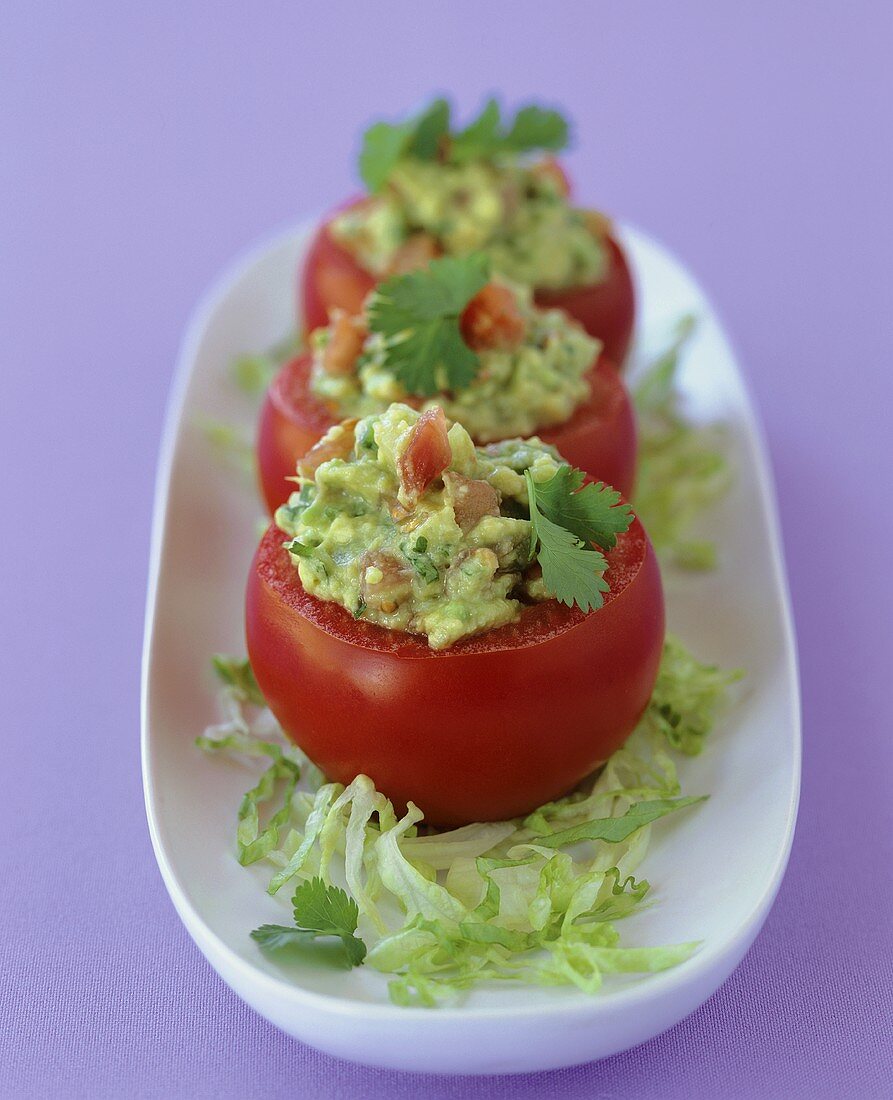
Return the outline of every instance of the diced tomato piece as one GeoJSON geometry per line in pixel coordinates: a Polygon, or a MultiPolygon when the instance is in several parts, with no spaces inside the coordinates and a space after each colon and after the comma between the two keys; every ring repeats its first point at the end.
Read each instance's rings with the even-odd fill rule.
{"type": "Polygon", "coordinates": [[[354,448],[354,429],[358,421],[354,418],[344,421],[329,430],[297,463],[297,471],[300,476],[311,479],[320,465],[334,458],[346,458],[354,448]]]}
{"type": "MultiPolygon", "coordinates": [[[[630,495],[634,480],[636,452],[635,426],[631,400],[614,365],[603,354],[587,376],[591,393],[568,420],[551,428],[541,428],[536,433],[546,442],[554,446],[566,461],[615,487],[626,496],[630,495]]],[[[288,496],[288,483],[285,479],[294,475],[296,463],[333,424],[331,409],[311,390],[312,358],[305,352],[285,365],[275,379],[264,400],[258,436],[258,465],[264,497],[271,515],[288,496]]],[[[422,399],[412,396],[405,401],[417,407],[422,399]]],[[[404,514],[400,516],[401,524],[411,516],[404,503],[404,514]]]]}
{"type": "MultiPolygon", "coordinates": [[[[635,290],[628,260],[618,241],[610,232],[604,239],[607,251],[607,268],[601,281],[589,285],[555,290],[535,288],[535,303],[543,308],[561,308],[581,324],[589,334],[602,341],[605,355],[619,367],[623,366],[631,340],[635,314],[635,290]]],[[[306,255],[299,284],[299,322],[306,331],[327,324],[331,307],[341,306],[351,313],[358,313],[376,281],[373,275],[361,267],[355,256],[333,237],[327,221],[321,225],[306,255]]],[[[597,237],[603,238],[601,222],[597,237]]]]}
{"type": "Polygon", "coordinates": [[[601,239],[607,238],[610,234],[613,226],[611,219],[606,215],[599,211],[589,209],[582,211],[585,224],[592,236],[601,239]]]}
{"type": "Polygon", "coordinates": [[[430,484],[446,470],[452,457],[448,436],[447,421],[442,408],[436,407],[423,413],[411,430],[408,441],[398,460],[398,472],[400,480],[400,497],[402,503],[414,503],[430,484]]]}
{"type": "Polygon", "coordinates": [[[356,362],[362,350],[367,331],[361,317],[352,317],[342,310],[333,311],[329,329],[330,334],[329,341],[322,351],[322,367],[329,375],[348,375],[354,371],[356,362]]]}
{"type": "Polygon", "coordinates": [[[499,515],[499,497],[495,489],[488,482],[469,478],[454,471],[447,471],[443,477],[451,498],[456,522],[464,532],[472,530],[483,517],[488,515],[495,516],[499,515]]]}
{"type": "Polygon", "coordinates": [[[554,157],[548,156],[531,168],[532,174],[549,180],[554,184],[559,194],[567,198],[570,194],[570,184],[567,176],[560,164],[554,157]]]}
{"type": "Polygon", "coordinates": [[[388,274],[393,275],[405,274],[425,267],[440,253],[435,239],[426,233],[420,232],[412,235],[397,248],[388,267],[388,274]]]}
{"type": "Polygon", "coordinates": [[[519,345],[523,339],[526,328],[525,320],[519,309],[515,295],[506,287],[492,283],[484,287],[467,305],[460,320],[462,335],[468,345],[477,350],[494,349],[509,350],[519,345]]]}
{"type": "Polygon", "coordinates": [[[500,193],[504,218],[507,223],[511,223],[520,210],[523,197],[523,190],[519,180],[509,177],[500,187],[500,193]]]}
{"type": "Polygon", "coordinates": [[[412,581],[411,576],[400,561],[391,554],[383,551],[367,551],[360,560],[360,585],[361,595],[368,607],[388,613],[395,611],[400,603],[404,602],[412,592],[412,581]]]}

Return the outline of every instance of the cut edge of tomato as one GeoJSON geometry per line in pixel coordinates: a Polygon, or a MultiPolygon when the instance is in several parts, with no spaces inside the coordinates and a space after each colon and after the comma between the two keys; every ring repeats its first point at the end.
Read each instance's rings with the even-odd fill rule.
{"type": "Polygon", "coordinates": [[[311,353],[305,350],[287,361],[279,370],[270,384],[267,395],[270,402],[284,418],[299,426],[319,432],[320,436],[341,421],[331,406],[312,392],[309,383],[313,362],[311,353]]]}
{"type": "MultiPolygon", "coordinates": [[[[316,430],[322,435],[332,427],[342,422],[330,405],[314,394],[310,386],[310,374],[313,366],[311,352],[302,352],[284,364],[277,373],[270,385],[267,395],[270,401],[284,418],[304,428],[316,430]]],[[[562,432],[576,433],[590,415],[598,412],[593,407],[595,396],[593,379],[596,374],[606,370],[612,371],[619,385],[623,385],[615,365],[605,354],[600,354],[584,375],[590,390],[589,396],[577,406],[567,420],[556,424],[538,426],[529,434],[558,447],[562,432]]],[[[504,440],[489,440],[482,442],[474,440],[475,446],[484,447],[504,440]]]]}
{"type": "MultiPolygon", "coordinates": [[[[284,546],[285,535],[272,523],[259,543],[252,569],[258,573],[260,581],[270,587],[288,608],[304,618],[319,630],[358,648],[390,653],[400,659],[451,658],[483,653],[534,647],[578,627],[591,615],[599,615],[599,610],[584,612],[575,606],[569,607],[554,599],[523,606],[520,620],[461,640],[445,650],[433,651],[422,636],[396,631],[357,619],[343,606],[332,601],[322,601],[305,590],[284,546]]],[[[609,565],[604,578],[609,587],[604,594],[603,608],[620,598],[639,573],[652,550],[647,535],[637,518],[627,532],[619,535],[616,547],[605,554],[609,565]]]]}

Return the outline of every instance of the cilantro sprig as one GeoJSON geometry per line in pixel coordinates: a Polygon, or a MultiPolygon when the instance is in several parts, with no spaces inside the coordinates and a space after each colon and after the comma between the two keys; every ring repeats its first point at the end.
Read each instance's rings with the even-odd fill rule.
{"type": "Polygon", "coordinates": [[[462,130],[451,130],[451,105],[444,99],[438,98],[420,114],[401,123],[377,122],[365,132],[359,163],[361,178],[372,193],[380,191],[398,162],[403,159],[436,160],[458,164],[476,160],[489,160],[508,155],[518,155],[536,150],[557,151],[568,145],[569,131],[567,120],[557,111],[531,104],[519,109],[513,118],[503,118],[498,101],[490,98],[476,118],[462,130]]]}
{"type": "Polygon", "coordinates": [[[342,889],[325,883],[321,878],[314,878],[303,882],[298,886],[292,899],[295,926],[265,924],[252,931],[250,936],[265,950],[275,952],[289,949],[297,945],[306,946],[321,938],[337,937],[343,946],[345,959],[350,968],[361,965],[366,955],[366,944],[355,935],[359,914],[357,903],[342,889]]]}
{"type": "Polygon", "coordinates": [[[445,389],[458,390],[466,387],[476,376],[480,363],[477,354],[464,342],[459,323],[462,311],[489,280],[489,265],[485,256],[475,254],[465,257],[445,257],[432,261],[426,269],[390,278],[379,284],[367,308],[369,328],[385,337],[385,362],[410,394],[432,396],[445,389]]]}
{"type": "Polygon", "coordinates": [[[477,119],[453,137],[450,143],[449,157],[453,162],[460,163],[478,159],[492,159],[501,155],[520,154],[536,150],[557,151],[567,146],[569,135],[568,122],[559,112],[534,105],[529,105],[519,110],[510,124],[502,120],[498,101],[490,99],[477,119]]]}
{"type": "Polygon", "coordinates": [[[546,589],[559,601],[569,606],[577,605],[583,611],[596,610],[604,604],[603,593],[609,590],[603,576],[608,564],[601,550],[610,550],[616,543],[617,535],[628,529],[634,517],[628,504],[621,503],[620,493],[600,482],[583,486],[584,476],[582,471],[563,464],[550,480],[542,483],[535,482],[529,470],[524,472],[528,487],[531,529],[530,557],[538,559],[546,589]]]}

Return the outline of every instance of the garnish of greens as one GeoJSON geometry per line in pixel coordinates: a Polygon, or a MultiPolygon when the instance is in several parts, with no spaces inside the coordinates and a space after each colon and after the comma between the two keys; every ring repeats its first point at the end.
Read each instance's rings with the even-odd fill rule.
{"type": "MultiPolygon", "coordinates": [[[[239,425],[221,420],[202,418],[198,424],[206,439],[221,460],[231,468],[248,477],[252,487],[256,481],[256,461],[255,446],[251,432],[239,425]]],[[[263,352],[238,356],[232,364],[232,378],[238,388],[250,397],[258,397],[262,395],[285,360],[299,349],[301,343],[296,335],[291,335],[263,352]]]]}
{"type": "MultiPolygon", "coordinates": [[[[634,506],[662,562],[697,572],[716,568],[716,544],[691,533],[700,515],[725,496],[733,477],[720,424],[693,424],[682,409],[677,379],[681,354],[696,325],[694,317],[684,316],[670,345],[652,364],[633,388],[638,438],[638,466],[634,506]]],[[[459,318],[471,299],[489,281],[486,258],[473,256],[435,260],[427,270],[390,278],[379,285],[371,306],[370,327],[386,339],[386,363],[409,393],[428,397],[449,389],[460,390],[474,378],[480,366],[478,356],[462,339],[459,318]]],[[[223,462],[254,480],[255,457],[253,444],[246,431],[232,424],[204,418],[198,425],[223,462]]],[[[295,336],[263,353],[235,360],[232,377],[247,394],[261,394],[283,359],[298,346],[295,336]]],[[[570,571],[584,563],[566,534],[552,531],[547,512],[539,524],[541,544],[551,547],[553,562],[564,558],[570,571]]],[[[603,589],[591,577],[585,588],[591,607],[599,607],[603,589]]],[[[489,104],[480,118],[493,117],[489,104]]],[[[539,498],[533,503],[541,517],[539,498]]]]}
{"type": "Polygon", "coordinates": [[[583,471],[564,465],[559,468],[551,479],[542,483],[535,482],[529,470],[525,471],[530,505],[531,535],[530,559],[536,558],[542,569],[543,582],[548,592],[567,606],[575,604],[583,611],[598,609],[603,605],[603,593],[609,589],[602,575],[607,569],[607,560],[595,545],[609,551],[616,543],[617,535],[627,530],[634,518],[630,506],[621,502],[620,494],[601,482],[583,486],[583,471]]]}
{"type": "Polygon", "coordinates": [[[261,707],[266,705],[265,700],[256,681],[252,668],[247,658],[238,659],[222,654],[217,654],[212,657],[212,668],[217,676],[239,702],[244,702],[261,707]]]}
{"type": "Polygon", "coordinates": [[[410,394],[432,396],[446,390],[464,389],[475,377],[480,365],[478,355],[465,343],[460,328],[460,318],[467,305],[489,280],[489,265],[485,256],[474,254],[466,257],[445,257],[432,261],[426,269],[390,278],[380,283],[370,300],[367,310],[370,330],[382,335],[386,342],[385,363],[410,394]]]}
{"type": "Polygon", "coordinates": [[[651,828],[666,815],[688,810],[702,799],[681,796],[672,750],[699,753],[737,674],[698,662],[676,638],[668,637],[654,695],[637,729],[588,785],[517,820],[471,825],[441,833],[419,833],[423,813],[411,803],[402,818],[365,775],[347,785],[325,782],[281,733],[268,710],[258,708],[246,664],[218,656],[213,663],[223,683],[224,723],[209,729],[197,742],[204,750],[265,759],[268,765],[239,807],[236,846],[241,864],[262,864],[272,873],[266,892],[273,897],[290,887],[292,924],[264,924],[251,933],[260,948],[283,961],[296,949],[318,953],[321,965],[365,965],[390,975],[389,994],[396,1004],[430,1006],[456,998],[480,982],[512,980],[548,986],[572,985],[592,994],[600,988],[605,974],[655,972],[684,962],[699,946],[695,941],[663,946],[623,946],[616,925],[639,910],[652,894],[649,882],[634,875],[647,849],[651,828]]]}
{"type": "Polygon", "coordinates": [[[359,966],[364,960],[367,952],[365,943],[355,935],[359,916],[358,904],[343,890],[316,877],[302,882],[295,891],[292,899],[294,926],[265,924],[252,931],[251,936],[263,949],[271,951],[287,950],[297,945],[305,946],[319,939],[337,937],[343,948],[347,967],[359,966]]]}
{"type": "Polygon", "coordinates": [[[284,362],[301,349],[301,341],[297,334],[292,334],[262,352],[237,356],[232,365],[232,376],[238,388],[250,396],[261,396],[265,391],[284,362]]]}
{"type": "Polygon", "coordinates": [[[246,478],[253,488],[255,479],[256,461],[254,441],[247,430],[238,425],[220,420],[203,417],[197,421],[197,426],[216,456],[222,464],[246,478]]]}
{"type": "Polygon", "coordinates": [[[494,98],[488,101],[478,117],[463,129],[453,130],[450,104],[445,99],[437,99],[417,116],[400,123],[377,122],[365,132],[359,161],[360,175],[371,193],[382,190],[397,163],[404,158],[460,164],[475,160],[490,160],[540,151],[558,151],[568,144],[569,130],[567,121],[559,112],[534,105],[523,106],[511,119],[503,117],[498,103],[494,98]]]}
{"type": "Polygon", "coordinates": [[[687,316],[680,321],[673,343],[651,366],[633,390],[639,443],[637,481],[634,504],[654,546],[663,560],[691,570],[710,570],[716,566],[716,548],[712,541],[693,537],[690,531],[700,514],[723,497],[731,483],[730,465],[723,449],[722,430],[717,424],[694,425],[681,410],[677,377],[681,352],[695,327],[694,317],[687,316]]]}

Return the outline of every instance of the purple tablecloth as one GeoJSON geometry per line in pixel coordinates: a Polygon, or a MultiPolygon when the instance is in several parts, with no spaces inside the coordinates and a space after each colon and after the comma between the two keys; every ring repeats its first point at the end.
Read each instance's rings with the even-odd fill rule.
{"type": "Polygon", "coordinates": [[[888,3],[608,4],[458,3],[320,4],[300,15],[296,4],[52,3],[6,0],[0,12],[0,344],[2,731],[0,802],[0,1092],[3,1096],[136,1097],[880,1097],[891,1084],[893,797],[891,707],[891,404],[893,400],[893,159],[890,142],[892,20],[888,3]],[[523,1079],[418,1078],[342,1064],[289,1040],[242,1005],[199,956],[174,913],[154,864],[144,817],[138,759],[138,673],[154,462],[179,334],[196,297],[226,260],[261,234],[350,193],[358,129],[371,112],[398,113],[434,88],[453,90],[466,111],[497,87],[513,102],[544,93],[577,119],[578,149],[568,160],[581,195],[652,231],[685,257],[712,293],[737,342],[764,419],[778,484],[802,662],[806,759],[801,817],[789,871],[765,930],[739,970],[701,1010],[659,1039],[601,1063],[523,1079]]]}

